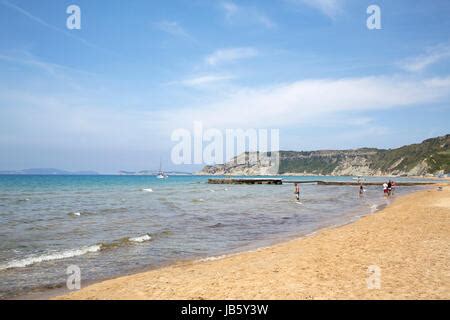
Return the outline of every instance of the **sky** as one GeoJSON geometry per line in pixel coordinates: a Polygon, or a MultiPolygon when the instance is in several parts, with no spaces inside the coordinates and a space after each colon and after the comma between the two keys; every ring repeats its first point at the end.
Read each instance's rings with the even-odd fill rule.
{"type": "Polygon", "coordinates": [[[157,169],[161,158],[165,170],[195,170],[202,166],[174,165],[170,156],[174,143],[170,135],[178,128],[192,130],[194,121],[201,121],[204,128],[231,129],[280,129],[280,150],[346,149],[364,147],[393,148],[450,133],[450,0],[425,1],[305,0],[242,1],[180,0],[161,1],[79,0],[0,0],[0,170],[53,167],[68,170],[94,170],[104,173],[115,173],[119,170],[157,169]],[[368,5],[377,4],[381,11],[381,29],[369,30],[366,25],[368,5]],[[66,28],[67,7],[73,4],[79,6],[81,13],[81,30],[66,28]]]}

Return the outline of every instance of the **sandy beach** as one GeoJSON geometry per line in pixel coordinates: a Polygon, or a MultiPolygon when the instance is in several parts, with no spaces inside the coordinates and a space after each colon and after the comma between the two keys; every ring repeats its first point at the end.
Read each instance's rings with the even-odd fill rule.
{"type": "Polygon", "coordinates": [[[96,283],[55,299],[450,299],[450,188],[446,186],[439,192],[435,187],[398,198],[394,203],[381,211],[344,226],[322,230],[312,235],[254,251],[206,261],[194,261],[96,283]],[[368,279],[373,279],[374,274],[369,272],[369,268],[380,270],[379,288],[368,288],[368,279]]]}

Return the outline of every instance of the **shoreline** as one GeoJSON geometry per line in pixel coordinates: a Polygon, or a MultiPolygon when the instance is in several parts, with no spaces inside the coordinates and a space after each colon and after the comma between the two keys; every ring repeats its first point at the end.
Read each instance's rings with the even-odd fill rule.
{"type": "MultiPolygon", "coordinates": [[[[375,214],[391,204],[380,204],[374,211],[368,210],[367,212],[359,214],[346,221],[321,227],[309,232],[286,235],[282,237],[266,241],[264,241],[269,243],[259,245],[249,244],[224,253],[205,257],[189,258],[167,262],[157,266],[146,266],[117,275],[98,279],[92,279],[85,281],[83,287],[87,287],[93,285],[103,282],[147,272],[163,269],[168,267],[190,265],[193,263],[199,263],[218,260],[246,253],[256,252],[265,249],[299,239],[308,238],[324,230],[339,228],[353,223],[366,216],[375,214]]],[[[45,290],[37,288],[30,292],[5,298],[5,300],[51,300],[61,296],[69,295],[71,291],[65,287],[65,284],[60,284],[54,288],[45,290]]],[[[390,200],[394,202],[396,198],[390,200]]]]}
{"type": "MultiPolygon", "coordinates": [[[[337,227],[354,222],[362,217],[379,211],[389,202],[395,201],[397,196],[385,200],[378,204],[376,208],[370,207],[371,208],[349,209],[343,209],[339,210],[341,217],[338,221],[324,223],[308,230],[302,231],[293,231],[262,238],[239,246],[216,252],[213,252],[209,255],[193,255],[189,257],[177,258],[161,263],[154,263],[142,265],[138,267],[129,269],[122,272],[117,272],[102,277],[83,279],[82,283],[83,287],[120,277],[126,276],[159,269],[170,266],[178,265],[204,259],[211,260],[215,260],[217,256],[226,255],[233,255],[244,252],[251,251],[283,243],[291,240],[305,237],[324,229],[337,227]]],[[[13,293],[2,298],[8,300],[20,300],[24,299],[31,300],[51,299],[52,297],[65,295],[71,292],[66,287],[65,276],[58,280],[61,281],[50,286],[43,285],[34,287],[29,290],[23,290],[18,293],[13,293]]],[[[109,268],[114,268],[114,265],[110,265],[109,268]]],[[[406,191],[410,193],[415,191],[406,191]]]]}
{"type": "Polygon", "coordinates": [[[450,191],[447,184],[443,191],[429,190],[419,191],[398,198],[386,208],[340,226],[330,226],[300,237],[267,247],[223,256],[206,258],[177,264],[102,281],[87,286],[78,291],[55,297],[51,299],[425,299],[429,298],[450,299],[450,271],[447,263],[450,259],[450,220],[448,215],[450,208],[450,191]],[[372,265],[381,265],[383,285],[378,291],[366,289],[367,268],[372,265]],[[423,231],[425,224],[430,231],[422,235],[433,248],[423,248],[424,244],[409,238],[423,231]],[[429,220],[429,212],[440,217],[429,220]],[[359,260],[367,260],[366,264],[355,263],[359,260]],[[429,262],[428,268],[424,268],[424,260],[429,262]],[[386,228],[395,231],[386,235],[386,228]],[[399,265],[409,272],[399,271],[399,265]],[[409,231],[404,228],[409,220],[409,231]],[[404,263],[412,259],[414,263],[404,263]]]}

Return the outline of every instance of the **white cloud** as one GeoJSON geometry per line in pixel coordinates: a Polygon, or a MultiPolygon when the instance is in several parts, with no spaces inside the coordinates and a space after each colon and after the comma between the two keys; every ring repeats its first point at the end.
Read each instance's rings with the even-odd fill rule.
{"type": "Polygon", "coordinates": [[[202,75],[182,80],[183,81],[176,82],[185,86],[192,87],[197,87],[207,85],[214,83],[221,82],[233,79],[235,77],[228,75],[222,75],[210,74],[208,75],[202,75]]]}
{"type": "Polygon", "coordinates": [[[425,84],[432,87],[450,87],[450,77],[437,77],[435,78],[431,78],[424,81],[425,84]]]}
{"type": "MultiPolygon", "coordinates": [[[[374,111],[378,113],[395,108],[405,108],[421,104],[426,107],[434,103],[449,101],[450,91],[450,77],[434,78],[419,80],[401,76],[378,76],[355,78],[305,80],[256,89],[246,88],[236,88],[226,93],[213,91],[208,99],[209,102],[202,105],[175,105],[169,109],[156,109],[150,103],[146,108],[136,109],[128,108],[126,114],[121,107],[100,107],[97,99],[80,100],[71,95],[49,96],[45,93],[35,95],[18,92],[3,92],[0,98],[8,108],[0,109],[0,117],[5,132],[15,132],[18,139],[32,141],[37,140],[64,144],[66,140],[75,145],[81,140],[90,145],[108,145],[134,147],[159,142],[147,139],[158,136],[160,140],[174,128],[191,128],[193,121],[202,121],[205,127],[226,128],[298,128],[304,125],[313,126],[337,123],[347,126],[375,126],[365,112],[374,111]],[[19,126],[21,129],[8,129],[9,125],[19,126]]],[[[186,85],[196,86],[211,83],[215,81],[221,81],[227,76],[207,75],[185,80],[186,85]]]]}
{"type": "Polygon", "coordinates": [[[222,8],[223,8],[228,18],[229,18],[234,15],[238,13],[239,11],[239,7],[235,4],[231,2],[223,2],[222,4],[222,8]]]}
{"type": "Polygon", "coordinates": [[[225,14],[225,16],[228,22],[234,24],[257,24],[262,26],[268,29],[274,28],[276,25],[267,15],[263,13],[258,9],[254,7],[240,6],[237,5],[233,2],[229,1],[225,1],[221,3],[221,7],[225,14]]]}
{"type": "MultiPolygon", "coordinates": [[[[125,113],[120,107],[114,106],[103,107],[93,97],[90,104],[79,98],[74,94],[68,94],[64,96],[57,94],[50,96],[44,93],[26,93],[18,91],[0,92],[0,99],[6,107],[0,109],[0,136],[9,132],[14,132],[14,137],[8,142],[14,144],[29,145],[66,146],[83,146],[91,148],[140,148],[148,145],[149,137],[157,136],[162,129],[156,113],[151,111],[145,111],[129,110],[125,113]]],[[[155,139],[151,145],[157,144],[159,140],[155,139]]]]}
{"type": "MultiPolygon", "coordinates": [[[[322,128],[319,133],[326,134],[327,126],[341,125],[343,133],[352,128],[363,128],[362,133],[386,133],[381,124],[374,122],[368,117],[367,112],[374,111],[379,114],[390,109],[405,108],[421,104],[426,107],[436,103],[449,101],[450,89],[450,77],[420,79],[404,76],[379,76],[369,77],[334,79],[313,79],[280,84],[256,89],[242,87],[226,92],[211,90],[205,102],[201,104],[180,102],[166,109],[157,108],[152,100],[135,108],[118,103],[109,103],[110,92],[105,93],[107,98],[96,92],[87,92],[81,95],[69,91],[60,93],[25,90],[0,90],[0,101],[4,107],[0,109],[0,151],[11,149],[11,145],[18,150],[32,150],[44,147],[53,150],[62,157],[67,157],[67,149],[80,153],[80,159],[73,161],[85,161],[86,154],[93,154],[90,168],[96,168],[92,164],[100,157],[113,168],[120,169],[124,161],[134,164],[136,157],[120,158],[120,155],[141,152],[137,157],[145,162],[148,154],[169,147],[171,130],[178,128],[192,129],[193,121],[202,121],[205,128],[277,128],[288,129],[317,126],[322,128]],[[114,160],[104,150],[114,150],[114,160]]],[[[187,79],[185,84],[200,85],[219,81],[227,75],[205,75],[187,79]]],[[[292,138],[290,134],[285,135],[281,132],[283,141],[288,141],[292,138]]],[[[55,158],[54,153],[48,158],[55,158]]]]}
{"type": "Polygon", "coordinates": [[[102,107],[92,98],[90,104],[80,101],[76,95],[67,94],[62,96],[34,93],[27,93],[19,91],[9,92],[5,94],[0,92],[0,101],[4,107],[0,109],[0,154],[10,154],[0,160],[0,167],[8,169],[17,169],[29,167],[57,167],[65,169],[77,169],[96,170],[113,173],[120,169],[128,169],[136,170],[157,168],[160,155],[166,153],[165,148],[170,145],[170,132],[165,132],[155,113],[150,111],[136,110],[129,109],[125,112],[123,107],[113,106],[102,107]]]}
{"type": "Polygon", "coordinates": [[[334,18],[342,12],[343,0],[288,0],[288,2],[298,5],[306,5],[320,11],[322,13],[326,15],[331,18],[334,18]]]}
{"type": "Polygon", "coordinates": [[[177,22],[164,20],[165,21],[160,21],[156,23],[155,24],[156,28],[164,32],[174,36],[185,37],[190,37],[190,36],[184,28],[177,22]]]}
{"type": "Polygon", "coordinates": [[[221,98],[216,103],[177,111],[177,119],[173,119],[169,113],[165,115],[169,122],[180,126],[178,119],[183,119],[183,123],[190,123],[195,120],[203,121],[205,126],[224,128],[249,127],[259,128],[276,127],[283,128],[307,124],[320,123],[325,119],[340,117],[348,112],[353,113],[372,111],[381,112],[388,109],[414,106],[420,104],[426,106],[437,102],[448,101],[450,93],[450,85],[449,78],[436,78],[420,80],[397,76],[379,76],[375,77],[306,80],[258,89],[249,89],[245,88],[237,89],[226,98],[221,98]]]}
{"type": "Polygon", "coordinates": [[[450,58],[450,45],[444,45],[443,44],[428,48],[424,54],[414,57],[409,58],[399,63],[400,67],[407,71],[412,72],[418,72],[422,71],[431,66],[443,60],[450,58]]]}
{"type": "Polygon", "coordinates": [[[247,47],[243,47],[239,48],[220,49],[214,52],[206,57],[206,63],[212,66],[234,61],[239,60],[246,59],[257,56],[259,52],[255,48],[247,47]]]}

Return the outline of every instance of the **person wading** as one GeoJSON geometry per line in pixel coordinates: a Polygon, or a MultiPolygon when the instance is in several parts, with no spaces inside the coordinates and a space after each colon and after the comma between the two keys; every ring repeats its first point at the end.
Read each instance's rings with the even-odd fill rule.
{"type": "Polygon", "coordinates": [[[295,192],[294,192],[296,196],[296,200],[299,201],[300,199],[300,187],[298,183],[295,183],[295,192]]]}

